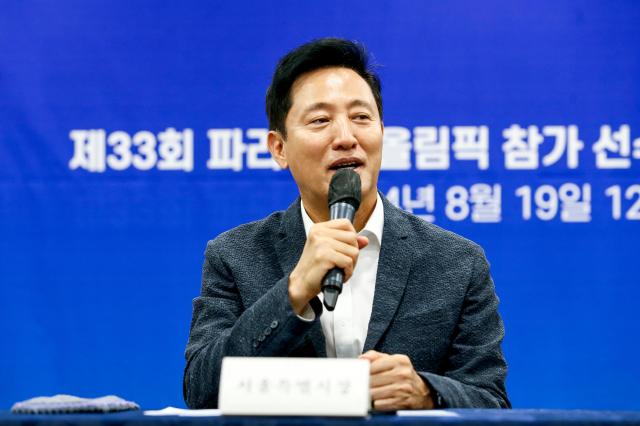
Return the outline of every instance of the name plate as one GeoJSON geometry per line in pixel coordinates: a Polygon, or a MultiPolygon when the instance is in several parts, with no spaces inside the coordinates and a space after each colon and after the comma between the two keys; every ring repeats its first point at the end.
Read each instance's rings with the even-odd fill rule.
{"type": "Polygon", "coordinates": [[[366,416],[370,405],[369,378],[369,361],[353,359],[298,358],[234,357],[225,357],[222,362],[219,398],[219,408],[223,415],[336,416],[366,416]]]}

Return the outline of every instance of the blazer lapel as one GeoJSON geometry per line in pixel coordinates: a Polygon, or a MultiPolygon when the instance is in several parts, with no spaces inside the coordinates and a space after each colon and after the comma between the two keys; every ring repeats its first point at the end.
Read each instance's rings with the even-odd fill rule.
{"type": "Polygon", "coordinates": [[[410,270],[412,258],[412,249],[408,243],[409,229],[406,217],[399,209],[389,203],[382,195],[384,210],[384,218],[383,233],[376,280],[373,306],[366,339],[363,350],[365,352],[375,347],[393,319],[403,296],[410,270]]]}
{"type": "MultiPolygon", "coordinates": [[[[300,200],[299,198],[284,212],[279,231],[278,240],[275,245],[279,262],[284,276],[288,276],[295,267],[302,253],[306,240],[306,235],[301,214],[300,200]]],[[[318,357],[326,357],[326,349],[324,336],[319,318],[317,318],[308,335],[312,343],[318,357]]]]}

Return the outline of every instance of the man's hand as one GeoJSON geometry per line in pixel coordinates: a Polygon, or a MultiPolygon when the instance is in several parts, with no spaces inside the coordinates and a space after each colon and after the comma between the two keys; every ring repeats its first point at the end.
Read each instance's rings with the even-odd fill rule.
{"type": "Polygon", "coordinates": [[[352,224],[346,219],[338,219],[314,224],[311,228],[300,259],[289,277],[289,298],[293,309],[297,314],[301,314],[308,302],[320,292],[322,279],[330,269],[337,267],[344,270],[344,282],[348,281],[354,270],[359,251],[367,245],[369,240],[365,237],[358,236],[352,224]]]}
{"type": "Polygon", "coordinates": [[[405,355],[397,354],[391,355],[371,350],[363,354],[358,358],[370,360],[370,384],[371,398],[373,402],[373,409],[381,411],[404,409],[430,409],[434,408],[433,400],[428,386],[415,370],[409,358],[405,355]]]}

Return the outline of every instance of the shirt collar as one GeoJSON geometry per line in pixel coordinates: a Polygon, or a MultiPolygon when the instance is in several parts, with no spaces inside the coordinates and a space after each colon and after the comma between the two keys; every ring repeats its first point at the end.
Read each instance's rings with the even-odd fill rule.
{"type": "MultiPolygon", "coordinates": [[[[384,210],[382,201],[379,192],[377,196],[375,208],[364,227],[358,234],[359,235],[373,236],[377,239],[377,243],[381,245],[384,220],[384,210]]],[[[302,199],[301,200],[301,212],[306,236],[308,236],[311,227],[314,223],[306,211],[302,199]]]]}

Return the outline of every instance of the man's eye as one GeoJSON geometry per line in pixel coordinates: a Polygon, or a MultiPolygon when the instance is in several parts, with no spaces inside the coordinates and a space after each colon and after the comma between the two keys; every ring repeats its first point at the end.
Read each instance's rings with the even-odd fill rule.
{"type": "Polygon", "coordinates": [[[312,119],[314,120],[310,121],[310,124],[323,124],[329,121],[326,117],[319,117],[321,118],[312,119]]]}
{"type": "Polygon", "coordinates": [[[354,119],[363,121],[364,120],[368,121],[369,120],[372,118],[367,114],[358,114],[354,116],[354,119]]]}

